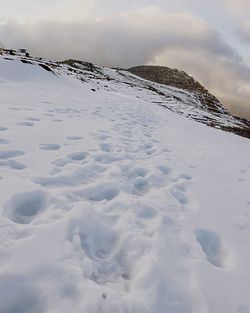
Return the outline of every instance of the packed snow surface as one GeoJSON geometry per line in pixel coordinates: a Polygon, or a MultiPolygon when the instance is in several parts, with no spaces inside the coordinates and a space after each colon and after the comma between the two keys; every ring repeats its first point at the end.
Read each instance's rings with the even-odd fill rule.
{"type": "Polygon", "coordinates": [[[250,313],[250,140],[226,133],[189,120],[153,103],[148,92],[110,81],[91,80],[83,82],[71,76],[53,74],[36,65],[24,64],[17,60],[0,59],[0,192],[0,313],[237,313],[250,313]]]}

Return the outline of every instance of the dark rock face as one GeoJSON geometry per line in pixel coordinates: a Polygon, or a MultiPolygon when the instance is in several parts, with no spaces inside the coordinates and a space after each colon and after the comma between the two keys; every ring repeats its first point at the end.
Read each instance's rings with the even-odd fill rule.
{"type": "Polygon", "coordinates": [[[178,88],[195,93],[196,93],[198,99],[206,106],[211,110],[215,112],[221,113],[222,109],[225,113],[227,112],[222,106],[219,101],[216,97],[209,93],[209,91],[193,78],[183,71],[166,67],[160,66],[136,66],[127,70],[131,73],[147,80],[166,85],[178,88]]]}
{"type": "Polygon", "coordinates": [[[160,66],[139,66],[128,69],[128,71],[138,76],[148,80],[156,82],[162,84],[171,86],[193,92],[199,92],[203,94],[207,94],[208,92],[201,84],[194,80],[194,78],[190,76],[183,71],[166,67],[160,66]]]}
{"type": "MultiPolygon", "coordinates": [[[[216,97],[211,94],[211,93],[192,77],[183,71],[166,67],[160,66],[136,66],[138,67],[133,67],[127,70],[131,73],[146,80],[148,80],[160,84],[182,89],[186,91],[190,92],[195,95],[196,99],[203,105],[204,110],[208,111],[214,115],[219,116],[223,118],[223,116],[231,116],[239,126],[232,127],[222,126],[219,127],[223,130],[237,134],[244,137],[250,138],[250,122],[245,119],[239,117],[233,116],[227,111],[216,97]]],[[[209,122],[207,120],[206,124],[213,127],[218,126],[213,121],[209,122]]]]}

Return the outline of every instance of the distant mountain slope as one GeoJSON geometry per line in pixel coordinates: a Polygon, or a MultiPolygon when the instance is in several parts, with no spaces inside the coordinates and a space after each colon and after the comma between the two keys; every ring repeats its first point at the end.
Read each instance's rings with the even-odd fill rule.
{"type": "Polygon", "coordinates": [[[127,70],[121,69],[110,69],[94,65],[88,62],[79,61],[70,59],[62,62],[63,66],[68,66],[68,70],[76,74],[78,78],[82,80],[86,77],[93,79],[112,81],[113,85],[119,86],[119,84],[126,85],[132,88],[139,88],[138,93],[139,98],[139,90],[148,90],[151,95],[147,100],[164,107],[178,114],[184,115],[190,119],[203,123],[209,126],[233,133],[245,137],[250,138],[250,122],[245,119],[233,116],[225,109],[218,99],[214,96],[198,82],[184,72],[174,69],[158,66],[138,66],[127,70]]]}
{"type": "Polygon", "coordinates": [[[195,81],[193,77],[189,76],[188,74],[183,71],[162,66],[152,66],[144,65],[142,66],[133,67],[127,70],[136,75],[148,80],[182,89],[193,92],[199,92],[203,94],[208,94],[208,92],[199,82],[195,81]]]}
{"type": "Polygon", "coordinates": [[[222,106],[217,98],[211,94],[211,93],[192,77],[183,71],[176,69],[172,69],[167,67],[159,66],[139,66],[128,69],[128,71],[138,76],[143,78],[157,83],[166,85],[171,86],[185,90],[196,94],[198,98],[209,110],[220,113],[222,112],[222,109],[226,114],[226,110],[222,106]]]}
{"type": "Polygon", "coordinates": [[[19,55],[11,56],[5,55],[4,58],[10,60],[18,60],[28,65],[38,65],[43,69],[55,75],[60,76],[65,75],[72,76],[84,83],[90,83],[93,87],[93,91],[100,90],[104,90],[108,92],[119,91],[122,87],[129,94],[136,91],[137,97],[154,104],[162,106],[178,114],[212,127],[237,134],[244,137],[250,138],[250,122],[244,119],[233,116],[223,107],[219,100],[207,91],[204,87],[189,76],[185,72],[157,66],[139,66],[128,70],[120,69],[112,69],[95,65],[91,63],[71,59],[60,62],[40,58],[26,57],[19,55]]]}
{"type": "MultiPolygon", "coordinates": [[[[231,114],[225,109],[217,98],[213,95],[197,81],[186,73],[177,69],[172,69],[168,67],[160,66],[152,66],[144,65],[142,66],[133,67],[127,70],[135,75],[147,80],[161,84],[179,88],[192,93],[195,94],[196,98],[204,105],[204,109],[209,111],[213,114],[219,114],[223,113],[227,115],[231,114]]],[[[249,138],[250,134],[250,122],[245,119],[234,116],[234,118],[245,125],[242,130],[237,127],[222,128],[225,130],[231,131],[241,135],[249,138]]],[[[212,122],[209,126],[213,126],[212,122]]]]}

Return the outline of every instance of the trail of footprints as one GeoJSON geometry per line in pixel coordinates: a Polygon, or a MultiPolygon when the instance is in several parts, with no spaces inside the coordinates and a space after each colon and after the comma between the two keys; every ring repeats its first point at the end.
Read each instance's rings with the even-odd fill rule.
{"type": "MultiPolygon", "coordinates": [[[[172,246],[171,237],[179,238],[181,228],[176,221],[192,209],[191,197],[188,193],[188,187],[193,178],[189,174],[177,174],[167,163],[162,161],[169,151],[160,149],[161,145],[157,141],[152,139],[152,133],[157,122],[150,118],[142,119],[129,116],[130,112],[125,109],[120,112],[119,120],[110,131],[102,129],[92,134],[92,138],[97,141],[98,149],[94,151],[81,150],[81,143],[83,136],[77,134],[66,136],[64,140],[72,142],[77,148],[71,153],[52,161],[52,172],[46,177],[33,177],[32,181],[37,185],[37,189],[32,191],[14,194],[4,206],[4,214],[11,222],[27,227],[31,224],[38,227],[39,220],[49,208],[54,215],[51,205],[50,188],[59,189],[67,207],[82,205],[81,214],[76,218],[70,216],[66,233],[65,259],[70,262],[71,258],[79,258],[79,265],[82,270],[83,277],[91,280],[100,285],[110,284],[109,286],[120,284],[125,293],[129,291],[129,281],[134,279],[135,273],[131,264],[142,261],[154,247],[154,235],[159,234],[160,240],[167,241],[161,243],[167,258],[169,251],[173,251],[186,244],[180,237],[178,246],[172,246]],[[151,162],[152,158],[158,161],[153,167],[151,162]],[[157,198],[164,199],[158,205],[157,198]]],[[[200,228],[194,230],[194,236],[201,251],[211,265],[221,268],[226,267],[227,252],[223,242],[219,235],[207,229],[200,228]]],[[[16,170],[24,170],[27,166],[15,160],[26,154],[20,150],[2,150],[0,154],[0,166],[16,170]]],[[[61,143],[39,143],[39,148],[47,153],[60,150],[61,143]]],[[[81,111],[69,110],[50,110],[47,114],[63,114],[69,117],[81,114],[81,111]]],[[[26,121],[18,122],[19,126],[33,126],[42,119],[30,116],[26,121]]],[[[4,138],[0,138],[0,146],[8,145],[10,141],[4,138]]],[[[0,126],[0,132],[6,132],[8,128],[0,126]]],[[[57,200],[53,199],[55,207],[57,200]]],[[[100,109],[97,113],[102,114],[100,109]]]]}
{"type": "MultiPolygon", "coordinates": [[[[25,152],[18,150],[2,150],[0,153],[0,167],[20,171],[25,169],[28,167],[22,163],[17,161],[16,158],[25,155],[25,152]]],[[[25,117],[25,120],[16,122],[16,126],[27,127],[32,127],[36,125],[34,124],[43,120],[39,117],[33,116],[25,117]]],[[[57,143],[40,143],[39,146],[40,149],[43,150],[55,151],[60,149],[61,145],[57,143]]],[[[60,109],[58,110],[47,110],[50,112],[65,114],[77,114],[81,111],[69,109],[62,110],[60,109]]],[[[0,138],[0,147],[4,147],[11,144],[11,140],[1,137],[0,138]]],[[[25,108],[11,107],[8,109],[15,111],[35,111],[30,108],[25,108]]],[[[80,136],[68,136],[66,140],[75,141],[79,141],[84,137],[80,136]]],[[[9,128],[4,126],[0,126],[0,133],[8,132],[9,128]]],[[[57,122],[63,120],[56,119],[51,120],[57,122]]],[[[50,114],[53,116],[55,114],[50,114]]]]}

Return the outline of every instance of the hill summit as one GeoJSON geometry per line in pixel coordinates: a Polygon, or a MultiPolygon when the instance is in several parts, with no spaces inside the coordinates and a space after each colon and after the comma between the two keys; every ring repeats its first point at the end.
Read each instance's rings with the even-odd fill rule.
{"type": "MultiPolygon", "coordinates": [[[[223,106],[217,98],[213,95],[203,86],[191,76],[185,72],[177,69],[173,69],[168,67],[162,66],[144,65],[133,67],[128,69],[129,72],[137,76],[142,78],[156,83],[181,89],[193,94],[197,100],[199,102],[203,105],[203,109],[210,112],[214,115],[218,115],[225,114],[225,116],[231,115],[223,106]]],[[[250,138],[250,122],[243,118],[238,117],[234,116],[235,120],[236,120],[244,125],[242,128],[234,127],[223,126],[222,129],[228,131],[233,132],[239,135],[250,138]]],[[[210,126],[217,127],[216,123],[211,119],[211,122],[206,123],[210,126]]],[[[196,119],[194,116],[194,119],[198,120],[200,118],[196,119]]]]}
{"type": "Polygon", "coordinates": [[[138,76],[148,80],[153,81],[157,83],[171,86],[183,89],[188,91],[195,92],[199,92],[203,94],[208,94],[208,90],[206,89],[198,82],[192,77],[185,72],[177,69],[172,69],[168,67],[162,66],[144,65],[133,67],[127,70],[138,76]]]}

